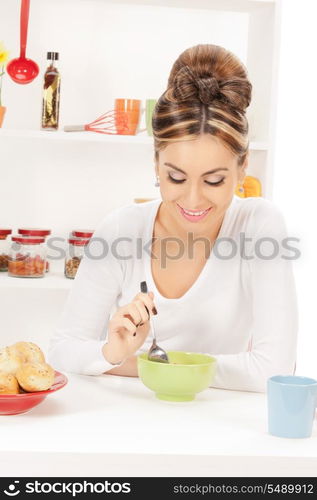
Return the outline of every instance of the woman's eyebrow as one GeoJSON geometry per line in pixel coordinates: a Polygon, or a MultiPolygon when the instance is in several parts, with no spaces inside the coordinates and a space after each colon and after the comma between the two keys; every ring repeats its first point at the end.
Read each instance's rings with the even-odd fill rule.
{"type": "MultiPolygon", "coordinates": [[[[168,166],[186,175],[188,175],[183,170],[176,166],[171,163],[167,162],[165,162],[164,165],[168,166]]],[[[201,175],[203,176],[209,174],[215,173],[215,172],[223,170],[229,171],[229,169],[227,168],[220,167],[206,172],[205,173],[201,175]]]]}

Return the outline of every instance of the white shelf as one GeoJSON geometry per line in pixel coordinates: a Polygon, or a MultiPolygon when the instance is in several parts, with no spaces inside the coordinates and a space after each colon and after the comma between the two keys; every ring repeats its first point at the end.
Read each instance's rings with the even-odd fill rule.
{"type": "Polygon", "coordinates": [[[58,290],[60,289],[67,290],[71,288],[73,280],[66,278],[62,273],[50,272],[46,274],[43,278],[30,278],[10,277],[7,273],[1,272],[0,275],[0,289],[12,289],[10,288],[19,289],[37,289],[44,290],[42,289],[58,290]]]}
{"type": "Polygon", "coordinates": [[[206,9],[224,11],[251,12],[264,5],[274,5],[277,0],[100,0],[98,1],[109,3],[117,3],[137,5],[156,6],[175,8],[206,9]]]}
{"type": "MultiPolygon", "coordinates": [[[[134,136],[128,135],[109,135],[91,132],[75,132],[53,131],[27,130],[11,129],[0,129],[0,138],[27,139],[44,140],[68,142],[76,141],[77,142],[98,142],[110,144],[144,144],[153,145],[153,138],[143,133],[134,136]]],[[[263,141],[254,141],[250,143],[250,150],[261,150],[266,151],[268,147],[267,143],[263,141]]]]}
{"type": "Polygon", "coordinates": [[[143,132],[135,136],[129,135],[110,135],[92,132],[75,132],[53,131],[31,130],[7,129],[0,129],[0,138],[3,137],[18,139],[20,138],[25,139],[33,139],[62,141],[93,142],[116,143],[120,144],[122,143],[141,144],[152,144],[154,139],[143,132]]]}

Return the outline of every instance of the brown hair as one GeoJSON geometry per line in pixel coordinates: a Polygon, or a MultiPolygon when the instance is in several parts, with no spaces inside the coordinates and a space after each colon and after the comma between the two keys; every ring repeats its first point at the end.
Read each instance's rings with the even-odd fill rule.
{"type": "Polygon", "coordinates": [[[248,134],[248,123],[244,112],[250,103],[252,86],[248,79],[246,69],[240,60],[232,53],[220,46],[208,44],[194,46],[184,51],[174,63],[169,76],[167,89],[161,96],[156,104],[152,121],[156,162],[158,158],[158,153],[171,142],[196,139],[200,134],[208,133],[219,138],[232,152],[238,156],[238,166],[243,164],[249,147],[248,134]]]}

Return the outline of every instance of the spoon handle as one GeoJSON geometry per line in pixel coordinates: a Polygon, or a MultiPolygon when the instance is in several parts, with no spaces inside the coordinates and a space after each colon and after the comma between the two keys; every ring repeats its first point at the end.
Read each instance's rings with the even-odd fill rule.
{"type": "MultiPolygon", "coordinates": [[[[145,306],[147,311],[149,315],[150,326],[151,328],[154,341],[156,344],[156,337],[154,328],[153,324],[152,317],[150,314],[148,309],[147,306],[145,306]]],[[[140,289],[142,293],[148,293],[148,289],[146,281],[142,281],[140,284],[140,289]]]]}
{"type": "Polygon", "coordinates": [[[142,281],[140,284],[140,287],[141,293],[148,293],[148,289],[146,281],[142,281]]]}
{"type": "Polygon", "coordinates": [[[26,50],[27,38],[28,24],[29,14],[30,0],[21,0],[21,5],[20,26],[20,56],[25,59],[26,50]]]}
{"type": "Polygon", "coordinates": [[[150,324],[152,332],[153,338],[153,344],[157,345],[156,344],[156,336],[154,328],[153,323],[152,317],[150,317],[150,324]]]}

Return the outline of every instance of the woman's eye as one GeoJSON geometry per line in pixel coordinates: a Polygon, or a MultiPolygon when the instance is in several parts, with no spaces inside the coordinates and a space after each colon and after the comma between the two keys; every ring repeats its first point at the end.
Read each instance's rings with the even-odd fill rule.
{"type": "Polygon", "coordinates": [[[169,173],[168,178],[171,182],[177,183],[181,183],[185,181],[187,179],[177,179],[173,178],[169,173]]]}
{"type": "MultiPolygon", "coordinates": [[[[169,180],[174,183],[181,183],[185,182],[186,179],[177,179],[173,177],[169,174],[168,175],[168,180],[169,180]]],[[[218,186],[224,183],[224,178],[223,178],[218,181],[213,182],[207,181],[204,182],[207,184],[213,186],[218,186]]]]}
{"type": "Polygon", "coordinates": [[[205,181],[208,185],[217,186],[223,184],[224,180],[224,178],[220,179],[219,181],[215,182],[205,181]]]}

